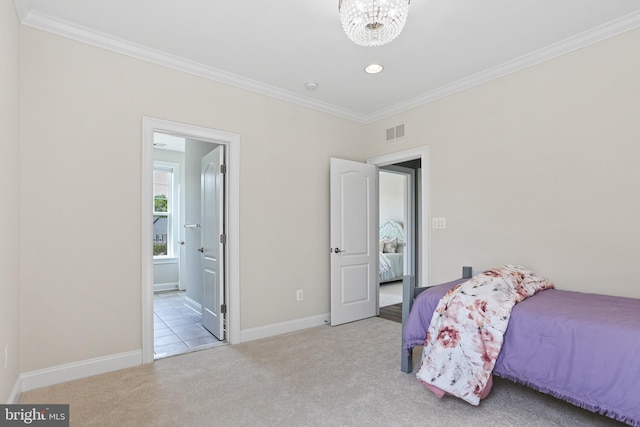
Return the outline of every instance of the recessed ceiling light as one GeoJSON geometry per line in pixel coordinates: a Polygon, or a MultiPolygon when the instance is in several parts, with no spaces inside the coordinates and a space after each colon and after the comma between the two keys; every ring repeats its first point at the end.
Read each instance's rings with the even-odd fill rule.
{"type": "Polygon", "coordinates": [[[304,86],[305,86],[305,88],[311,91],[316,90],[319,86],[320,85],[316,82],[310,81],[311,82],[306,82],[304,86]]]}
{"type": "Polygon", "coordinates": [[[365,68],[365,72],[371,74],[375,74],[379,73],[383,70],[383,66],[379,64],[371,64],[366,67],[365,68]]]}

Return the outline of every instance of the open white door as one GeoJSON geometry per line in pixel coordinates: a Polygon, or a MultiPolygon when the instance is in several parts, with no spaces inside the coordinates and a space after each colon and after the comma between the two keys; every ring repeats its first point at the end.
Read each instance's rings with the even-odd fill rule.
{"type": "Polygon", "coordinates": [[[224,146],[220,145],[201,159],[201,196],[202,200],[201,225],[201,246],[200,250],[203,262],[202,318],[203,326],[220,340],[224,339],[224,282],[224,243],[226,239],[224,231],[224,146]]]}
{"type": "Polygon", "coordinates": [[[378,260],[379,244],[377,236],[378,230],[378,166],[334,158],[330,159],[330,208],[331,284],[331,325],[333,326],[374,316],[378,314],[378,260]]]}

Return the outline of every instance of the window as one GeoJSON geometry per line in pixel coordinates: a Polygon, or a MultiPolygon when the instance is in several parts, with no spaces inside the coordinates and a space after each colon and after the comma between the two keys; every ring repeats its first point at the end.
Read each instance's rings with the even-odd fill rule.
{"type": "Polygon", "coordinates": [[[153,253],[154,257],[159,257],[166,256],[171,257],[175,255],[178,236],[177,228],[178,220],[177,196],[178,198],[177,185],[177,175],[178,165],[173,163],[154,161],[153,186],[154,207],[153,210],[153,253]]]}

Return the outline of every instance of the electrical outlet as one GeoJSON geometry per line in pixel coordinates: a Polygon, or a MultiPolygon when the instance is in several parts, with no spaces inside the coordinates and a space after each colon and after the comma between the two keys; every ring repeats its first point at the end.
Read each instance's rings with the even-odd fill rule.
{"type": "Polygon", "coordinates": [[[303,290],[297,290],[296,293],[296,301],[298,302],[303,300],[303,290]]]}

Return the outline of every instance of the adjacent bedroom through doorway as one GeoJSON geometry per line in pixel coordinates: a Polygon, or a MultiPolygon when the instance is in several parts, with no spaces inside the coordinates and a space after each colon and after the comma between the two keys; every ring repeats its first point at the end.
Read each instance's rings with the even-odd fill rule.
{"type": "Polygon", "coordinates": [[[418,258],[420,251],[418,243],[421,226],[420,214],[421,196],[420,198],[421,158],[410,160],[380,167],[379,174],[379,307],[380,317],[394,321],[401,322],[402,311],[403,277],[408,276],[413,276],[415,281],[420,274],[418,258]]]}
{"type": "Polygon", "coordinates": [[[406,243],[404,226],[405,220],[405,187],[406,175],[380,170],[379,175],[379,268],[380,285],[379,290],[379,307],[388,307],[402,303],[402,277],[404,273],[404,251],[406,243]]]}

